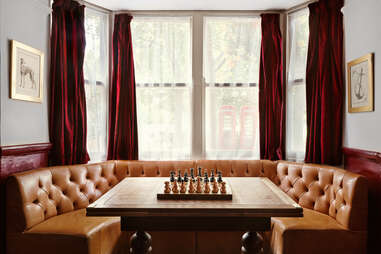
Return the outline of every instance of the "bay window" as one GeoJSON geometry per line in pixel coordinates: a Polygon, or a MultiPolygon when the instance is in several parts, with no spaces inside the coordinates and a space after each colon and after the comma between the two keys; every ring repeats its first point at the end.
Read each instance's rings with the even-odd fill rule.
{"type": "MultiPolygon", "coordinates": [[[[261,18],[250,13],[210,14],[206,12],[184,12],[184,14],[168,15],[162,13],[150,15],[141,14],[135,15],[131,23],[132,40],[135,70],[139,147],[139,160],[227,159],[259,159],[259,125],[258,92],[261,39],[261,18]]],[[[85,17],[86,39],[86,51],[84,67],[87,106],[88,130],[87,144],[92,161],[102,160],[106,159],[107,137],[107,122],[109,69],[108,65],[109,53],[109,19],[107,14],[87,8],[85,17]]],[[[308,9],[288,15],[289,33],[289,62],[287,90],[287,158],[291,160],[304,160],[304,155],[307,129],[306,124],[305,79],[308,44],[308,9]]]]}

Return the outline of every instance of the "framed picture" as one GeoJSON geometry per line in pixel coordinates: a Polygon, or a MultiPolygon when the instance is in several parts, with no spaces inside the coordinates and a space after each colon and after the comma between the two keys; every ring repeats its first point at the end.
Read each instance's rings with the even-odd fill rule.
{"type": "Polygon", "coordinates": [[[31,47],[16,41],[12,39],[11,44],[11,67],[10,98],[15,99],[35,102],[42,103],[43,97],[43,74],[44,54],[40,51],[31,47]]]}
{"type": "Polygon", "coordinates": [[[352,61],[348,63],[348,69],[347,67],[348,75],[348,110],[350,113],[357,112],[366,112],[374,110],[374,95],[373,88],[374,84],[373,67],[373,54],[371,53],[352,61]]]}

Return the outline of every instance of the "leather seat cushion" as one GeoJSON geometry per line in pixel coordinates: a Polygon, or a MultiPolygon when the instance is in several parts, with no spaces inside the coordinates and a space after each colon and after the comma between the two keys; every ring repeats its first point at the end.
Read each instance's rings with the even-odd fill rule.
{"type": "Polygon", "coordinates": [[[304,208],[304,217],[298,218],[282,218],[278,217],[272,218],[272,231],[265,233],[265,237],[270,245],[268,252],[275,254],[298,254],[300,253],[319,254],[323,253],[328,254],[344,253],[349,254],[362,253],[366,248],[366,235],[364,232],[350,231],[339,224],[336,220],[329,216],[316,211],[304,208]]]}
{"type": "Polygon", "coordinates": [[[98,254],[105,254],[128,253],[128,239],[126,233],[121,234],[120,225],[120,217],[86,217],[86,213],[85,209],[80,209],[75,211],[52,217],[24,232],[21,239],[19,233],[15,239],[10,236],[10,244],[8,249],[9,253],[62,253],[81,254],[85,253],[98,254]]]}

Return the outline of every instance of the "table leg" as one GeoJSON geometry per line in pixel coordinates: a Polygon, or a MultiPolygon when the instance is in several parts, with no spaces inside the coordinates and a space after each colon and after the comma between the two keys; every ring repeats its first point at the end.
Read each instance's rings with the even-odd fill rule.
{"type": "Polygon", "coordinates": [[[259,233],[250,231],[248,232],[246,232],[242,237],[242,243],[241,254],[263,254],[263,245],[264,241],[262,236],[259,233]]]}
{"type": "Polygon", "coordinates": [[[152,250],[151,243],[151,236],[147,233],[145,231],[139,230],[131,236],[130,241],[131,246],[130,251],[131,254],[150,254],[152,250]]]}

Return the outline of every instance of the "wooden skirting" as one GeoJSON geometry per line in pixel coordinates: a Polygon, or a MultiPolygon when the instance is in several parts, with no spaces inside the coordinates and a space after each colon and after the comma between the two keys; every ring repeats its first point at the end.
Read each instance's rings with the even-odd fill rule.
{"type": "Polygon", "coordinates": [[[368,218],[368,253],[379,253],[379,234],[381,227],[381,176],[381,153],[377,152],[363,150],[350,148],[343,148],[344,158],[344,165],[345,169],[358,174],[364,175],[368,180],[369,191],[368,218]]]}
{"type": "Polygon", "coordinates": [[[49,153],[52,147],[51,143],[41,143],[37,144],[32,144],[9,146],[0,146],[0,225],[0,253],[5,253],[5,219],[5,188],[6,178],[10,175],[16,173],[25,171],[37,168],[44,167],[48,166],[49,158],[49,153]]]}

